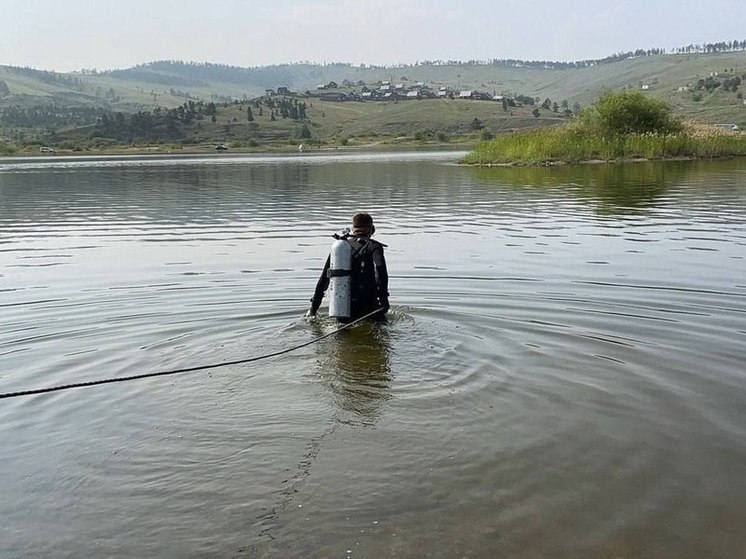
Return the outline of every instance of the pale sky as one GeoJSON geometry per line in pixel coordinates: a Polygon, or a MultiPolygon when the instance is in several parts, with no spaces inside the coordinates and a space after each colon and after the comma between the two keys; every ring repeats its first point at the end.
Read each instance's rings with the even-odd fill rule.
{"type": "Polygon", "coordinates": [[[459,60],[503,58],[569,61],[598,58],[639,48],[671,48],[692,44],[746,39],[746,0],[559,0],[246,0],[182,1],[154,0],[0,0],[0,64],[60,71],[121,68],[164,59],[256,66],[307,61],[319,63],[342,62],[388,65],[429,60],[459,60]]]}

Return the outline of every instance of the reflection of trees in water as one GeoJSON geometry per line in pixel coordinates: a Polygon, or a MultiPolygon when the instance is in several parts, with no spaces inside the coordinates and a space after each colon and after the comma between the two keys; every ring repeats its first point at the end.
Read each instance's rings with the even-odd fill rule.
{"type": "Polygon", "coordinates": [[[564,165],[552,167],[538,167],[520,166],[512,167],[474,168],[475,175],[481,181],[497,183],[503,186],[525,188],[562,187],[576,195],[582,200],[593,203],[601,214],[616,214],[635,213],[643,209],[654,207],[670,187],[681,182],[692,172],[697,170],[697,162],[655,162],[650,161],[624,164],[604,164],[564,165]]]}
{"type": "MultiPolygon", "coordinates": [[[[367,426],[374,424],[381,412],[381,406],[390,396],[391,373],[390,364],[390,342],[386,323],[364,322],[357,326],[328,338],[318,345],[318,373],[326,382],[339,413],[339,422],[367,426]]],[[[315,324],[314,328],[321,334],[321,324],[315,324]]]]}

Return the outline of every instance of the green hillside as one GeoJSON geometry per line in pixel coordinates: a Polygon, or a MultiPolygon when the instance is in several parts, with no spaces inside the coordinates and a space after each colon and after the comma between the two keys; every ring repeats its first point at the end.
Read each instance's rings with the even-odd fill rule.
{"type": "MultiPolygon", "coordinates": [[[[510,129],[550,124],[562,119],[562,112],[542,109],[539,117],[532,116],[525,106],[512,108],[509,115],[497,102],[451,99],[391,102],[326,102],[303,95],[319,93],[318,85],[334,82],[340,87],[330,90],[339,93],[359,93],[363,87],[376,88],[383,82],[403,85],[405,91],[418,82],[435,91],[444,86],[455,92],[472,90],[526,100],[571,108],[590,105],[604,90],[637,89],[668,102],[675,114],[706,123],[733,123],[746,128],[746,107],[742,93],[746,85],[746,51],[740,50],[729,52],[681,54],[654,54],[572,64],[493,61],[489,63],[429,63],[392,67],[368,67],[345,64],[295,64],[256,68],[161,61],[117,71],[61,74],[25,68],[0,66],[0,140],[19,143],[106,136],[106,130],[93,130],[104,114],[168,111],[189,103],[214,104],[219,108],[216,122],[203,120],[171,128],[157,140],[182,143],[229,141],[244,123],[248,132],[239,134],[240,141],[270,139],[291,140],[299,123],[278,119],[262,122],[258,114],[250,126],[243,113],[233,115],[239,105],[283,86],[318,109],[325,103],[324,110],[310,110],[308,123],[314,138],[326,141],[355,137],[390,137],[422,131],[425,136],[436,134],[461,135],[481,129],[469,126],[476,117],[491,134],[510,129]]],[[[132,142],[148,141],[147,137],[129,134],[132,142]]]]}

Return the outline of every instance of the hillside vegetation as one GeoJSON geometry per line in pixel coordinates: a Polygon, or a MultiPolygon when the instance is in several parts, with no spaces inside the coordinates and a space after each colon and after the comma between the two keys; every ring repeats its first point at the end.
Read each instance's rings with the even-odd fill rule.
{"type": "Polygon", "coordinates": [[[522,131],[511,135],[504,135],[479,145],[462,161],[466,163],[479,164],[547,164],[639,159],[699,158],[746,156],[746,136],[736,130],[713,126],[692,124],[673,116],[667,104],[637,91],[612,92],[608,91],[595,103],[581,112],[575,119],[561,126],[543,130],[522,131]]]}
{"type": "Polygon", "coordinates": [[[602,60],[573,63],[507,61],[473,62],[432,62],[394,67],[294,64],[255,68],[163,61],[110,72],[86,71],[64,74],[31,69],[0,66],[0,151],[22,150],[45,144],[82,149],[98,149],[113,145],[171,145],[175,147],[228,142],[236,147],[275,146],[304,139],[326,145],[402,141],[473,142],[505,131],[560,123],[597,99],[606,90],[644,91],[646,95],[665,101],[675,115],[710,124],[731,123],[746,128],[746,112],[742,82],[746,82],[746,54],[741,43],[735,41],[706,48],[682,48],[678,54],[666,54],[661,51],[639,51],[602,60]],[[409,89],[418,82],[433,91],[445,88],[454,93],[447,98],[414,100],[334,101],[319,97],[322,93],[359,94],[364,88],[373,89],[387,82],[409,89]],[[307,104],[305,119],[277,114],[256,100],[281,88],[288,94],[274,99],[307,104]],[[458,99],[459,92],[466,90],[519,101],[507,107],[499,102],[458,99]],[[247,108],[253,107],[253,121],[248,120],[247,108]]]}

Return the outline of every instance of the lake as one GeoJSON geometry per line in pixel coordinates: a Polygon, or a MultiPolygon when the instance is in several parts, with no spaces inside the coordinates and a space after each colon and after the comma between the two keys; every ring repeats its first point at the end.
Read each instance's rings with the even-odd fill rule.
{"type": "Polygon", "coordinates": [[[371,212],[388,261],[392,310],[386,323],[359,325],[279,356],[182,374],[0,400],[0,557],[194,557],[665,558],[742,557],[746,542],[746,160],[543,168],[475,168],[458,166],[459,152],[307,153],[284,155],[0,159],[0,393],[251,359],[302,345],[337,330],[323,303],[318,320],[302,318],[335,233],[359,210],[371,212]]]}

